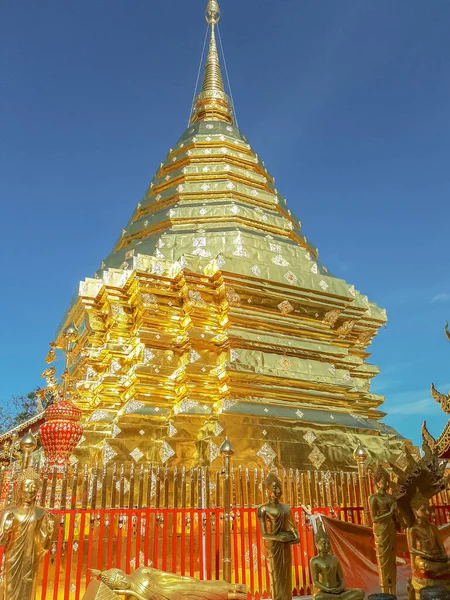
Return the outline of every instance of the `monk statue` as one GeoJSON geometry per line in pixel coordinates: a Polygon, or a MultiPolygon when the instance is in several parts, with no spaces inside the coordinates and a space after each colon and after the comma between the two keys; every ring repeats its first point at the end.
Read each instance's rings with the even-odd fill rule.
{"type": "Polygon", "coordinates": [[[310,562],[310,567],[314,590],[313,600],[363,600],[365,595],[364,591],[360,589],[346,589],[341,563],[338,558],[330,553],[330,540],[321,523],[320,522],[319,527],[314,539],[318,554],[317,556],[312,558],[310,562]]]}
{"type": "Polygon", "coordinates": [[[397,503],[394,497],[387,492],[390,485],[390,479],[389,474],[379,463],[374,474],[374,481],[378,491],[369,497],[369,505],[373,526],[376,554],[379,573],[379,580],[382,593],[396,595],[396,581],[397,575],[396,560],[397,532],[400,528],[397,503]]]}
{"type": "Polygon", "coordinates": [[[431,509],[427,500],[419,494],[412,500],[411,504],[415,517],[415,524],[407,530],[407,536],[408,546],[411,556],[413,575],[413,586],[417,593],[423,587],[434,585],[443,585],[450,588],[450,559],[447,555],[437,527],[429,521],[431,509]]]}
{"type": "Polygon", "coordinates": [[[268,498],[268,502],[258,508],[258,515],[262,536],[265,540],[266,558],[271,587],[271,600],[292,600],[292,562],[291,545],[299,543],[299,535],[294,523],[290,507],[280,502],[282,494],[282,484],[277,475],[271,472],[263,482],[268,498]]]}
{"type": "Polygon", "coordinates": [[[118,569],[114,568],[102,572],[94,570],[92,572],[99,577],[100,581],[91,580],[83,600],[113,600],[121,596],[138,600],[247,600],[248,591],[246,585],[236,584],[230,584],[223,581],[201,581],[194,578],[181,576],[165,572],[149,567],[141,567],[130,575],[118,569]]]}
{"type": "Polygon", "coordinates": [[[43,508],[36,506],[35,502],[40,483],[40,479],[37,473],[31,468],[25,468],[19,475],[17,482],[16,496],[17,500],[16,504],[3,510],[0,514],[0,545],[4,545],[4,580],[3,585],[0,589],[0,600],[35,600],[36,588],[36,577],[39,560],[49,549],[54,531],[54,521],[52,516],[43,508]]]}

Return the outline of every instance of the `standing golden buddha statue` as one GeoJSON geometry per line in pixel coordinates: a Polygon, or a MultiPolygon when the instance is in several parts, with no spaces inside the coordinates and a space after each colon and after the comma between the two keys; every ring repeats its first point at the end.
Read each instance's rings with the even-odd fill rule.
{"type": "Polygon", "coordinates": [[[310,567],[314,590],[313,600],[363,600],[365,595],[364,591],[360,589],[346,589],[344,577],[341,564],[338,558],[330,553],[331,544],[328,536],[320,522],[319,527],[314,539],[318,554],[317,556],[312,558],[310,562],[310,567]]]}
{"type": "Polygon", "coordinates": [[[292,600],[292,562],[291,545],[299,543],[299,535],[295,526],[291,510],[289,506],[280,502],[282,494],[282,484],[277,475],[270,473],[263,483],[265,489],[268,496],[268,502],[258,508],[258,517],[263,537],[265,541],[266,557],[271,587],[271,600],[292,600]]]}
{"type": "Polygon", "coordinates": [[[17,500],[16,504],[3,510],[0,514],[0,545],[4,545],[4,579],[3,584],[0,588],[0,600],[35,600],[36,590],[36,578],[39,559],[49,550],[54,530],[54,524],[53,517],[44,509],[35,504],[36,497],[40,486],[40,477],[32,468],[24,468],[18,477],[16,493],[17,500]]]}
{"type": "Polygon", "coordinates": [[[386,491],[390,488],[390,477],[388,472],[379,463],[374,474],[374,481],[378,491],[369,497],[369,505],[373,526],[376,554],[379,573],[379,579],[382,592],[387,594],[396,595],[396,587],[397,569],[396,565],[397,531],[400,527],[399,522],[397,503],[394,497],[386,491]]]}

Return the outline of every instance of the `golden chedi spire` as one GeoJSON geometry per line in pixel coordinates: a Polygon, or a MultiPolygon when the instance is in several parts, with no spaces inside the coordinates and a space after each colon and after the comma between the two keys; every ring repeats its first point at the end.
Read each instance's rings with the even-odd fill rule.
{"type": "Polygon", "coordinates": [[[205,18],[210,27],[210,37],[208,54],[205,66],[203,81],[200,93],[196,98],[194,102],[191,118],[191,123],[207,120],[217,120],[230,123],[234,123],[232,111],[232,104],[229,98],[225,92],[219,58],[217,47],[215,29],[220,19],[221,14],[219,5],[217,0],[209,0],[206,10],[205,18]]]}

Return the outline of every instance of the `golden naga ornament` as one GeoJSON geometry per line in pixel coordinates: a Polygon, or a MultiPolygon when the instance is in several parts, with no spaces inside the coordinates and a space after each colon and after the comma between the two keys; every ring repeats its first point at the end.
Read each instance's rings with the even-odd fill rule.
{"type": "Polygon", "coordinates": [[[379,463],[374,474],[374,480],[377,488],[377,492],[369,497],[369,505],[373,527],[380,585],[382,592],[387,594],[396,595],[396,589],[397,569],[396,565],[397,531],[400,527],[397,504],[395,498],[387,492],[390,486],[390,478],[389,473],[379,463]]]}
{"type": "Polygon", "coordinates": [[[342,567],[338,558],[330,553],[331,546],[329,538],[320,522],[319,527],[314,539],[318,554],[317,556],[312,558],[310,562],[310,567],[314,588],[313,600],[363,600],[365,595],[364,591],[360,589],[346,589],[342,567]]]}
{"type": "Polygon", "coordinates": [[[429,521],[432,512],[427,499],[418,494],[411,503],[415,518],[415,522],[413,526],[407,529],[407,538],[412,564],[412,585],[418,598],[420,598],[420,590],[429,586],[443,586],[450,590],[450,559],[446,552],[437,526],[429,521]]]}
{"type": "Polygon", "coordinates": [[[269,501],[258,508],[258,517],[263,537],[265,541],[266,557],[272,593],[272,600],[292,600],[292,562],[291,545],[300,543],[299,534],[295,526],[291,510],[289,506],[280,502],[282,494],[282,483],[276,474],[270,473],[264,481],[264,485],[269,501]]]}
{"type": "Polygon", "coordinates": [[[247,586],[240,584],[233,584],[222,581],[201,581],[194,578],[181,576],[165,572],[149,567],[141,567],[130,575],[116,568],[105,571],[93,571],[100,581],[94,580],[90,582],[83,600],[114,600],[120,597],[131,598],[138,600],[181,600],[185,598],[191,600],[246,600],[248,593],[247,586]]]}
{"type": "Polygon", "coordinates": [[[36,497],[40,486],[40,477],[32,468],[24,468],[18,477],[17,486],[17,504],[3,510],[0,514],[0,545],[4,545],[4,580],[3,585],[0,589],[0,600],[35,600],[36,588],[36,577],[40,558],[49,550],[54,530],[54,521],[49,512],[35,504],[36,497]]]}

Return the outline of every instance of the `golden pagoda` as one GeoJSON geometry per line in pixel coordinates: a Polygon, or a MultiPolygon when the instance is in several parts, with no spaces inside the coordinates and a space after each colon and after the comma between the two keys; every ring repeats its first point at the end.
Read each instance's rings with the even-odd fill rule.
{"type": "Polygon", "coordinates": [[[385,415],[378,409],[384,398],[370,392],[371,379],[380,371],[368,362],[367,346],[386,320],[386,314],[352,285],[332,275],[320,262],[318,250],[308,239],[264,163],[235,123],[231,100],[225,91],[215,36],[221,13],[217,1],[209,0],[206,13],[209,30],[209,46],[201,89],[195,100],[189,126],[168,153],[113,248],[93,278],[84,279],[63,320],[55,344],[61,346],[64,327],[73,322],[79,330],[71,376],[77,382],[76,405],[82,410],[83,438],[75,453],[81,459],[178,465],[212,464],[226,435],[233,443],[236,459],[248,466],[333,470],[356,469],[352,453],[359,443],[380,460],[396,460],[406,441],[379,420],[385,415]]]}

